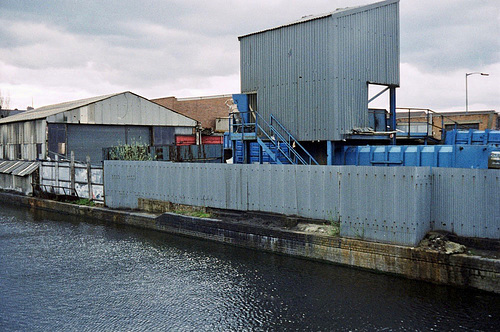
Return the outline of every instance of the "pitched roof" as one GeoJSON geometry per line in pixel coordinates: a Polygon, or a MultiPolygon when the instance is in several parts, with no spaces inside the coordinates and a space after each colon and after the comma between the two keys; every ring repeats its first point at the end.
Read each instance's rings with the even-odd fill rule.
{"type": "Polygon", "coordinates": [[[337,17],[354,14],[360,12],[372,9],[378,7],[388,5],[394,3],[399,2],[399,0],[387,0],[367,5],[350,7],[342,8],[337,8],[335,11],[327,13],[317,15],[313,15],[303,16],[301,19],[285,24],[279,26],[266,29],[244,35],[238,37],[238,39],[244,38],[252,35],[278,29],[285,27],[294,25],[310,21],[327,17],[332,16],[337,16],[337,17]]]}
{"type": "Polygon", "coordinates": [[[1,119],[0,120],[0,124],[6,123],[35,120],[46,118],[53,115],[64,112],[91,104],[114,96],[119,95],[126,92],[118,93],[94,97],[78,100],[49,105],[37,108],[1,119]]]}
{"type": "Polygon", "coordinates": [[[32,173],[39,168],[38,162],[19,161],[6,161],[0,160],[0,173],[8,174],[12,174],[18,176],[23,176],[28,175],[32,173]]]}

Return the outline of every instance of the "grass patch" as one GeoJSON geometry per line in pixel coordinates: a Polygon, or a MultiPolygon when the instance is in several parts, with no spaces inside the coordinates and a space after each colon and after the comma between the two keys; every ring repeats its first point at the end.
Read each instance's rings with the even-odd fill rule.
{"type": "Polygon", "coordinates": [[[336,237],[340,236],[340,222],[338,221],[331,221],[329,226],[330,226],[328,231],[328,235],[332,236],[336,236],[336,237]]]}
{"type": "Polygon", "coordinates": [[[67,201],[67,203],[75,204],[77,205],[92,206],[92,207],[96,205],[94,201],[91,200],[86,198],[81,198],[83,199],[80,199],[72,201],[67,201]]]}
{"type": "Polygon", "coordinates": [[[211,218],[212,216],[210,213],[201,211],[197,211],[179,210],[172,210],[174,211],[170,211],[173,213],[195,217],[202,218],[211,218]]]}

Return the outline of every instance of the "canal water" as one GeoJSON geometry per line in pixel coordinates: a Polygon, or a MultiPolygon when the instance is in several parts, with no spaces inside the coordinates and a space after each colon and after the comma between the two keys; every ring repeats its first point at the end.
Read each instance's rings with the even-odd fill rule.
{"type": "Polygon", "coordinates": [[[273,330],[328,331],[404,331],[497,330],[500,326],[500,297],[492,294],[436,285],[348,268],[265,253],[182,237],[104,224],[96,221],[0,205],[0,331],[146,331],[157,330],[188,331],[265,331],[273,330]]]}

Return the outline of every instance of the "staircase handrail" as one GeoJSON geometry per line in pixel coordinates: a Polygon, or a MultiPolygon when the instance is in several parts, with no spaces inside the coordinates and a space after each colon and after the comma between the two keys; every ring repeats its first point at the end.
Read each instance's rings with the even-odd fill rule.
{"type": "Polygon", "coordinates": [[[272,114],[271,117],[271,124],[266,121],[258,112],[251,110],[244,112],[238,111],[229,113],[230,117],[230,132],[233,133],[237,132],[236,128],[241,128],[240,130],[243,138],[248,127],[252,128],[251,132],[255,132],[256,137],[261,132],[276,148],[290,163],[294,163],[293,158],[302,164],[306,165],[315,163],[313,164],[320,165],[312,156],[286,129],[272,114]],[[246,122],[242,115],[247,113],[255,115],[255,122],[246,122]],[[298,146],[307,157],[310,163],[308,163],[304,158],[296,149],[298,146]],[[273,122],[277,124],[280,130],[284,132],[288,137],[288,140],[284,136],[273,124],[273,122]],[[241,123],[235,123],[234,118],[236,114],[240,115],[239,119],[241,123]],[[281,142],[287,146],[288,151],[284,151],[281,146],[281,142]]]}
{"type": "Polygon", "coordinates": [[[265,135],[283,156],[285,156],[288,161],[293,164],[292,158],[290,158],[289,153],[293,153],[294,155],[301,163],[306,164],[305,160],[299,155],[297,153],[290,144],[288,144],[282,135],[278,132],[258,113],[254,112],[256,116],[256,135],[258,128],[265,135]],[[267,132],[259,123],[259,121],[264,123],[270,130],[273,135],[274,133],[277,138],[270,136],[267,132]],[[281,149],[279,139],[287,145],[289,152],[287,153],[281,149]]]}
{"type": "MultiPolygon", "coordinates": [[[[287,134],[289,138],[288,143],[291,147],[290,139],[297,146],[306,154],[309,159],[309,164],[315,163],[313,164],[319,165],[319,164],[311,154],[303,147],[287,129],[272,115],[271,116],[271,123],[270,127],[274,129],[273,122],[276,122],[282,131],[283,131],[287,134]]],[[[303,158],[294,150],[296,154],[300,156],[301,160],[303,158]]],[[[275,132],[279,134],[277,130],[274,130],[275,132]]]]}
{"type": "Polygon", "coordinates": [[[229,124],[230,132],[233,133],[235,132],[234,128],[240,127],[241,129],[241,133],[244,134],[245,132],[245,128],[255,126],[256,124],[257,123],[249,122],[247,123],[241,115],[240,118],[241,123],[235,123],[234,118],[235,115],[240,115],[246,113],[251,113],[249,112],[245,112],[235,111],[229,113],[230,117],[229,118],[229,124]]]}

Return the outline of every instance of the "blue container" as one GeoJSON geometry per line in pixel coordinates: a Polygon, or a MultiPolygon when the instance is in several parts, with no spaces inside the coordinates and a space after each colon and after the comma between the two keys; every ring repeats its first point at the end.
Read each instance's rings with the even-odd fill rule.
{"type": "Polygon", "coordinates": [[[233,163],[238,164],[242,164],[244,160],[244,158],[243,143],[240,141],[234,141],[234,149],[233,154],[234,158],[233,159],[233,163]]]}
{"type": "MultiPolygon", "coordinates": [[[[259,154],[262,153],[262,162],[265,163],[276,164],[264,150],[261,150],[259,143],[255,142],[251,142],[249,145],[249,163],[259,163],[259,154]]],[[[284,154],[279,151],[275,145],[270,142],[265,142],[266,146],[275,154],[282,164],[290,164],[289,160],[285,156],[284,154]]],[[[241,141],[235,141],[235,158],[234,163],[243,163],[244,157],[243,145],[241,141]]],[[[288,147],[283,142],[280,145],[281,150],[285,153],[289,153],[288,147]]]]}
{"type": "Polygon", "coordinates": [[[423,166],[484,169],[488,168],[488,158],[493,151],[500,151],[500,147],[492,144],[486,145],[443,145],[387,146],[355,146],[345,147],[340,158],[336,158],[336,164],[341,165],[376,166],[423,166]]]}
{"type": "Polygon", "coordinates": [[[236,104],[238,109],[241,114],[244,123],[250,123],[249,110],[248,95],[246,94],[233,94],[233,100],[235,104],[236,104]]]}
{"type": "Polygon", "coordinates": [[[232,149],[232,144],[230,138],[230,134],[229,132],[225,132],[223,137],[223,141],[224,149],[232,149]]]}
{"type": "Polygon", "coordinates": [[[448,131],[446,133],[445,144],[451,144],[474,145],[482,145],[493,144],[500,145],[500,130],[472,130],[454,130],[448,131]]]}

